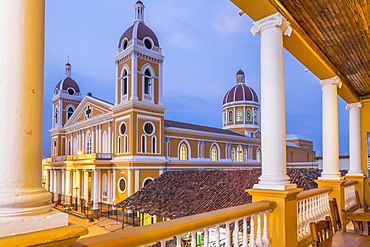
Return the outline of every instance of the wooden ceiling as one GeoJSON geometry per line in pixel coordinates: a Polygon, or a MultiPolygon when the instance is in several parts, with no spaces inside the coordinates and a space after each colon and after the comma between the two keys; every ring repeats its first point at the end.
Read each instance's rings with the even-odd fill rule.
{"type": "Polygon", "coordinates": [[[369,28],[370,24],[370,0],[268,0],[271,4],[291,22],[293,29],[298,31],[301,35],[310,39],[325,57],[330,64],[330,66],[346,85],[359,96],[370,96],[370,32],[369,28]]]}

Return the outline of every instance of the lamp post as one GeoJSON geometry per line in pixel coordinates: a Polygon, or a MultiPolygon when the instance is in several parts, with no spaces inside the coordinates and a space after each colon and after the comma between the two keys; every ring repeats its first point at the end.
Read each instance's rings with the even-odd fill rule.
{"type": "Polygon", "coordinates": [[[76,186],[74,189],[76,190],[75,196],[76,194],[75,201],[75,211],[79,210],[78,209],[78,193],[79,187],[76,186]]]}

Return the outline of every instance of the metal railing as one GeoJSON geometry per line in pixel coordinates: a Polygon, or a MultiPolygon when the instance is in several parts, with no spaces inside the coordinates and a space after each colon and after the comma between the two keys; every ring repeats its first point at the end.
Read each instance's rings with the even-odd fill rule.
{"type": "Polygon", "coordinates": [[[91,153],[93,154],[88,154],[72,155],[56,156],[43,160],[46,162],[61,162],[66,161],[85,160],[108,160],[112,159],[113,155],[112,153],[91,153]]]}

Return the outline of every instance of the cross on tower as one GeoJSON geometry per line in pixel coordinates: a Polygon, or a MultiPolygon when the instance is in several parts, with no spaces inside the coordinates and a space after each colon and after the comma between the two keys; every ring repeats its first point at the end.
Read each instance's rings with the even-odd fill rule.
{"type": "Polygon", "coordinates": [[[90,107],[88,104],[87,109],[85,113],[88,119],[89,118],[91,117],[91,112],[92,112],[90,107]]]}

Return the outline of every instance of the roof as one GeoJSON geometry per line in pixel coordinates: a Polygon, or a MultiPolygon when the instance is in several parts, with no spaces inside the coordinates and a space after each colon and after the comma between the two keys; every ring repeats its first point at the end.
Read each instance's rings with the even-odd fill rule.
{"type": "Polygon", "coordinates": [[[226,93],[223,100],[223,104],[239,101],[247,101],[258,102],[258,97],[255,91],[250,87],[249,87],[243,83],[238,83],[226,93]]]}
{"type": "Polygon", "coordinates": [[[137,22],[126,30],[121,37],[119,41],[118,47],[119,49],[122,45],[122,41],[126,38],[129,42],[132,38],[136,38],[139,40],[143,41],[145,37],[149,37],[153,42],[155,46],[159,47],[159,42],[157,37],[153,31],[143,23],[139,22],[137,22]],[[133,32],[137,31],[136,32],[136,33],[133,32]]]}
{"type": "MultiPolygon", "coordinates": [[[[252,188],[257,181],[261,174],[261,169],[213,169],[211,170],[197,170],[167,171],[131,196],[118,204],[118,208],[124,208],[165,217],[169,217],[173,219],[235,206],[253,202],[251,196],[244,190],[252,188]]],[[[297,184],[298,188],[309,189],[316,188],[317,184],[313,180],[317,179],[322,172],[317,169],[302,169],[295,168],[287,170],[292,182],[297,184]]]]}
{"type": "Polygon", "coordinates": [[[241,137],[245,137],[244,135],[228,130],[226,130],[218,128],[204,126],[186,123],[169,120],[165,120],[164,123],[165,128],[168,127],[182,128],[183,129],[194,130],[207,132],[221,134],[232,135],[241,137]]]}
{"type": "Polygon", "coordinates": [[[69,88],[73,88],[75,91],[76,92],[80,93],[80,90],[78,84],[70,77],[66,77],[60,81],[56,86],[55,88],[59,90],[67,90],[69,88]]]}
{"type": "Polygon", "coordinates": [[[311,140],[303,136],[294,134],[286,134],[286,140],[302,140],[309,141],[313,142],[311,140]]]}

